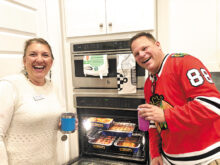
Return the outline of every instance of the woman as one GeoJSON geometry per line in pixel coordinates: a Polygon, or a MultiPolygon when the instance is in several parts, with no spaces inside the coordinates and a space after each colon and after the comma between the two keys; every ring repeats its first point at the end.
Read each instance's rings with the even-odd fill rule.
{"type": "Polygon", "coordinates": [[[57,134],[59,122],[60,114],[66,110],[61,101],[62,99],[59,95],[57,90],[52,82],[45,77],[50,71],[54,59],[50,45],[44,39],[36,38],[26,41],[23,58],[24,68],[24,72],[17,75],[8,76],[0,80],[0,149],[0,165],[52,165],[56,164],[56,148],[57,134]]]}

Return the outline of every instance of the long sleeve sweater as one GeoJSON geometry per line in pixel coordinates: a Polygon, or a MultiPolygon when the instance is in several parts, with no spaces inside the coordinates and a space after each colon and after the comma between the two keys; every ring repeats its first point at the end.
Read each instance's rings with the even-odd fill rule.
{"type": "Polygon", "coordinates": [[[58,124],[60,115],[64,110],[63,102],[62,102],[56,89],[53,84],[48,80],[44,86],[34,86],[22,73],[17,75],[9,76],[1,79],[0,84],[0,150],[0,165],[56,165],[56,150],[57,136],[58,124]]]}

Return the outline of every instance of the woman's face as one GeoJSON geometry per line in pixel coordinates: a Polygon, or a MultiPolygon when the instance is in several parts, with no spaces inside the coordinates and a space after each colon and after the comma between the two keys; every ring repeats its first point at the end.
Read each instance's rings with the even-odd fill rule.
{"type": "Polygon", "coordinates": [[[28,46],[23,60],[24,64],[24,68],[25,67],[28,74],[28,77],[31,82],[36,85],[40,86],[45,84],[45,77],[49,71],[52,65],[53,61],[53,59],[50,50],[48,46],[37,42],[34,42],[28,46]]]}

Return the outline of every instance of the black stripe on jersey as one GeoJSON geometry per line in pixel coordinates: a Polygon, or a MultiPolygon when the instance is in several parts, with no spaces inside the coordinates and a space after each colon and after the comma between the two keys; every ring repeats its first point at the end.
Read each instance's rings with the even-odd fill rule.
{"type": "Polygon", "coordinates": [[[166,155],[163,151],[163,150],[161,151],[163,156],[169,160],[170,161],[178,161],[182,162],[186,161],[184,162],[189,161],[194,161],[206,158],[211,156],[219,152],[220,152],[220,147],[218,147],[206,153],[200,155],[187,157],[173,157],[166,155]]]}
{"type": "Polygon", "coordinates": [[[150,128],[156,128],[156,126],[154,122],[150,121],[149,129],[150,128]]]}
{"type": "Polygon", "coordinates": [[[159,74],[161,71],[166,60],[168,58],[169,54],[167,54],[164,58],[159,69],[157,73],[159,76],[159,74]]]}
{"type": "Polygon", "coordinates": [[[206,102],[214,106],[219,109],[220,109],[220,104],[211,100],[205,98],[199,97],[196,98],[202,101],[206,102]]]}
{"type": "Polygon", "coordinates": [[[150,123],[150,126],[155,126],[155,123],[150,123]]]}

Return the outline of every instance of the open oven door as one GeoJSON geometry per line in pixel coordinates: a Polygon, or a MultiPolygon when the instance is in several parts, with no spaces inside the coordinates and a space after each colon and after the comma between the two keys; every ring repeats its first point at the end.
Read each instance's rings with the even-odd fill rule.
{"type": "Polygon", "coordinates": [[[68,165],[69,164],[73,165],[100,164],[107,165],[118,164],[125,165],[145,164],[145,165],[149,164],[149,144],[148,146],[149,139],[148,132],[140,131],[138,127],[137,106],[144,103],[146,101],[142,98],[119,97],[106,97],[89,96],[87,95],[86,97],[82,96],[76,96],[77,114],[79,122],[79,131],[78,129],[79,137],[79,158],[69,161],[68,165]]]}

